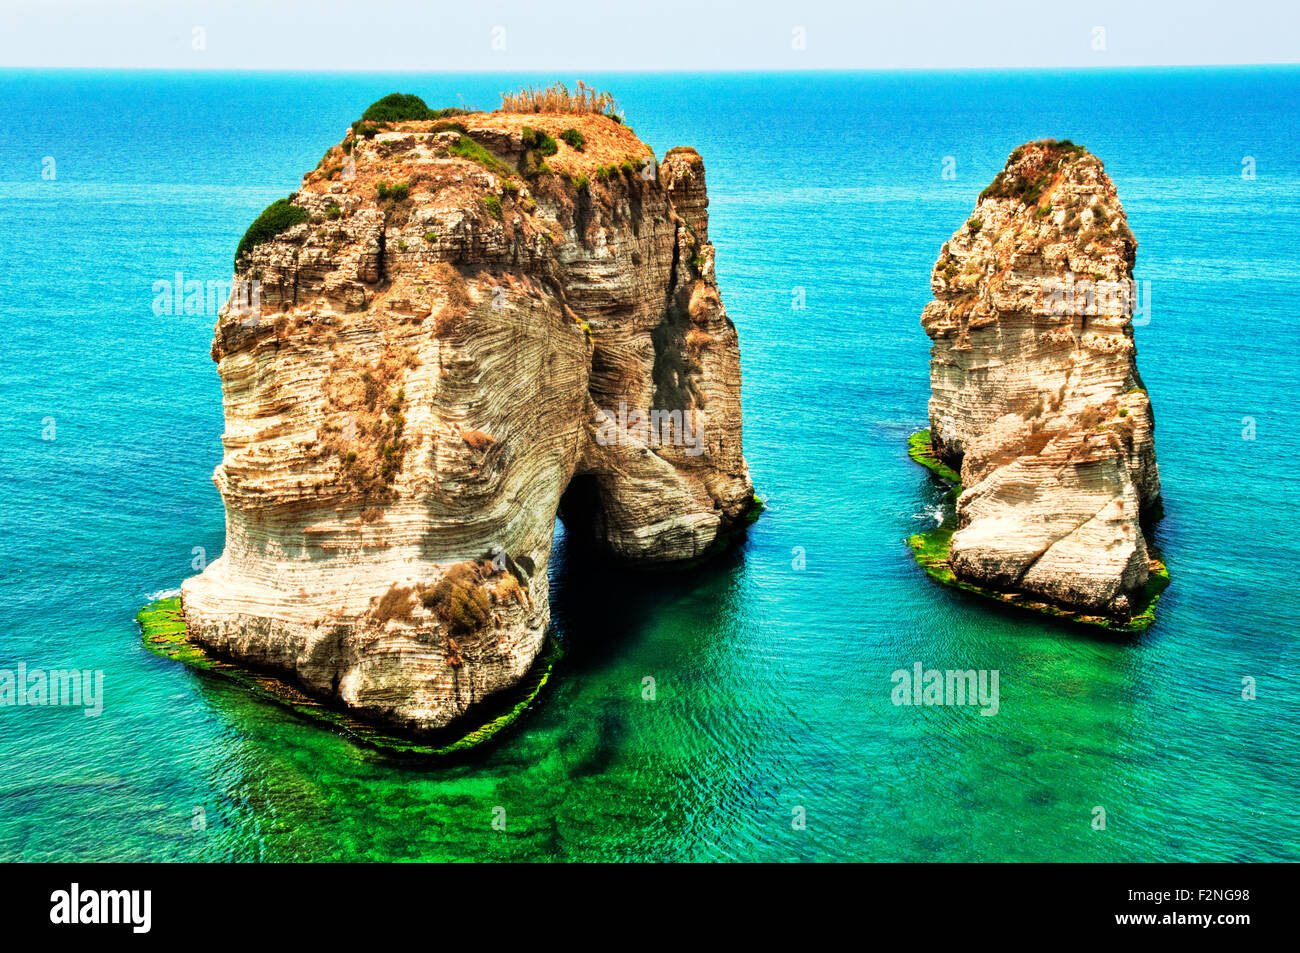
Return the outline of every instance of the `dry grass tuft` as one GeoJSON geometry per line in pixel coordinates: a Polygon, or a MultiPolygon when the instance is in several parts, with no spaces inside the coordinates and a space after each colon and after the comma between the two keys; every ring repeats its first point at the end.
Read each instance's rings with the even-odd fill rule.
{"type": "Polygon", "coordinates": [[[502,111],[512,113],[584,114],[591,113],[621,116],[617,102],[611,93],[598,91],[578,80],[576,91],[570,92],[563,83],[556,83],[548,87],[527,87],[511,93],[502,93],[502,111]]]}
{"type": "Polygon", "coordinates": [[[476,430],[467,430],[460,433],[461,439],[475,451],[481,451],[490,447],[496,442],[494,437],[484,432],[476,430]]]}
{"type": "Polygon", "coordinates": [[[369,621],[379,628],[392,619],[407,621],[411,619],[414,606],[413,598],[414,592],[412,588],[406,587],[400,587],[395,584],[379,599],[376,606],[371,610],[369,621]]]}
{"type": "MultiPolygon", "coordinates": [[[[471,636],[485,626],[491,619],[492,596],[484,582],[494,574],[491,565],[470,561],[451,566],[435,586],[422,589],[420,598],[423,605],[434,612],[446,625],[449,636],[471,636]]],[[[453,646],[451,651],[457,651],[459,646],[453,646]]]]}
{"type": "Polygon", "coordinates": [[[465,278],[455,266],[447,262],[438,262],[432,270],[435,290],[440,291],[445,298],[444,304],[438,309],[435,320],[435,333],[438,338],[446,339],[453,335],[463,319],[472,309],[473,304],[465,278]]]}
{"type": "Polygon", "coordinates": [[[388,496],[391,485],[401,468],[408,442],[403,438],[405,393],[401,383],[406,370],[415,364],[414,352],[407,348],[391,347],[375,363],[366,365],[341,357],[336,358],[326,385],[326,405],[328,420],[323,429],[322,454],[339,460],[341,480],[362,498],[388,496]]]}

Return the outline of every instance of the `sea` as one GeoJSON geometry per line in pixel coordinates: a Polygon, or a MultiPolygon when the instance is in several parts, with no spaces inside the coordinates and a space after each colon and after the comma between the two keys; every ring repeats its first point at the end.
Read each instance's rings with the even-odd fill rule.
{"type": "Polygon", "coordinates": [[[766,511],[735,547],[708,565],[670,574],[617,570],[569,546],[559,526],[549,585],[563,658],[536,706],[496,742],[452,763],[396,760],[143,649],[134,613],[222,552],[225,519],[211,475],[221,457],[222,393],[209,351],[215,314],[157,307],[159,282],[229,280],[235,243],[267,203],[288,194],[369,103],[392,91],[420,94],[431,106],[497,107],[501,91],[578,76],[0,70],[0,672],[71,669],[102,674],[101,707],[0,705],[0,860],[255,861],[1300,861],[1300,624],[1297,445],[1300,428],[1300,296],[1288,292],[1300,269],[1300,68],[1262,67],[1047,71],[587,74],[582,80],[615,93],[632,129],[659,154],[692,145],[705,157],[719,286],[741,339],[745,453],[766,511]],[[1136,270],[1149,310],[1137,332],[1139,366],[1155,410],[1164,517],[1153,532],[1174,580],[1149,631],[1127,636],[1061,623],[935,585],[911,560],[905,538],[936,523],[945,489],[906,457],[907,436],[926,425],[929,343],[918,322],[938,252],[1017,144],[1045,137],[1073,139],[1104,160],[1139,242],[1136,270]],[[998,707],[895,704],[895,673],[921,667],[998,673],[998,707]]]}

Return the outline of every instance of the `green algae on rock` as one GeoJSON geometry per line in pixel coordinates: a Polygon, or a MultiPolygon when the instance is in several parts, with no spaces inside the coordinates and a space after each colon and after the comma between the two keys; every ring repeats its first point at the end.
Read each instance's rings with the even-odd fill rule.
{"type": "Polygon", "coordinates": [[[1066,621],[1095,626],[1122,633],[1144,631],[1155,621],[1155,606],[1171,580],[1167,567],[1152,545],[1148,547],[1150,560],[1148,581],[1133,600],[1134,613],[1125,620],[1070,610],[1020,592],[996,590],[959,578],[949,564],[952,538],[957,521],[953,505],[962,491],[960,476],[936,457],[930,442],[929,429],[910,435],[908,443],[908,454],[911,459],[954,486],[945,497],[945,518],[939,527],[908,537],[907,542],[914,558],[931,578],[943,584],[1010,605],[1066,621]]]}
{"type": "Polygon", "coordinates": [[[168,597],[150,603],[137,612],[144,646],[152,653],[233,682],[255,696],[282,705],[299,715],[323,724],[355,742],[391,755],[444,756],[464,752],[490,741],[516,721],[538,699],[562,653],[554,637],[548,637],[534,666],[503,705],[494,705],[491,716],[467,732],[453,725],[430,736],[438,741],[410,738],[382,729],[336,708],[331,707],[271,674],[242,667],[218,657],[189,639],[179,597],[168,597]]]}
{"type": "Polygon", "coordinates": [[[910,435],[908,443],[908,454],[911,459],[930,470],[942,479],[955,485],[960,493],[961,483],[961,475],[944,463],[936,454],[931,442],[931,434],[929,428],[910,435]]]}
{"type": "Polygon", "coordinates": [[[1021,593],[999,591],[978,585],[959,578],[952,571],[948,563],[953,529],[940,527],[910,537],[907,542],[916,561],[931,578],[941,583],[1010,605],[1066,621],[1095,626],[1122,633],[1145,631],[1155,621],[1155,606],[1169,583],[1169,573],[1163,561],[1152,553],[1148,582],[1135,602],[1135,614],[1125,621],[1069,610],[1021,593]]]}

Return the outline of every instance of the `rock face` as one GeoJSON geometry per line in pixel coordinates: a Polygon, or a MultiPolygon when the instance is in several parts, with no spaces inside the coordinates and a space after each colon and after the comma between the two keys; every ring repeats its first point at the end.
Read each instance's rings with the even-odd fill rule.
{"type": "Polygon", "coordinates": [[[738,342],[715,283],[703,163],[694,149],[673,149],[660,164],[628,128],[603,115],[493,114],[354,127],[289,198],[300,220],[254,247],[236,263],[236,290],[217,322],[213,347],[225,398],[224,458],[213,476],[227,510],[224,554],[181,588],[190,636],[220,655],[270,669],[362,716],[420,732],[441,728],[524,675],[543,644],[549,618],[547,570],[555,521],[563,497],[567,526],[630,563],[671,563],[702,556],[743,523],[756,503],[742,450],[738,342]]]}
{"type": "Polygon", "coordinates": [[[1099,159],[1071,143],[1048,141],[1020,146],[978,202],[972,216],[945,245],[931,276],[934,297],[921,314],[923,327],[932,340],[930,420],[932,444],[938,457],[961,473],[964,490],[957,502],[958,528],[952,537],[949,566],[958,578],[1000,591],[1023,593],[1065,608],[1123,619],[1133,610],[1135,594],[1147,583],[1150,558],[1141,520],[1160,499],[1151,407],[1136,366],[1133,316],[1139,297],[1131,278],[1137,247],[1114,188],[1099,159]]]}

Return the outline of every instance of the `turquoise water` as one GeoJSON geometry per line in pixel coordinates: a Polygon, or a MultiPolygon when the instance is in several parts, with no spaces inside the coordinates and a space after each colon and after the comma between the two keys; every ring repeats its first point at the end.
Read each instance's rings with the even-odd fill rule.
{"type": "Polygon", "coordinates": [[[103,669],[105,706],[97,719],[70,708],[0,708],[0,859],[1254,860],[1300,858],[1300,712],[1295,471],[1300,314],[1291,291],[1300,248],[1300,69],[1087,72],[600,76],[588,79],[617,92],[637,133],[657,151],[694,144],[706,158],[720,286],[742,338],[746,455],[768,510],[739,549],[685,576],[617,574],[560,545],[552,576],[556,620],[568,653],[539,708],[498,745],[461,763],[421,767],[391,761],[142,650],[133,617],[139,605],[190,575],[195,546],[214,559],[223,544],[222,506],[209,478],[220,454],[221,394],[209,351],[212,315],[155,316],[153,282],[173,278],[225,279],[237,237],[269,200],[287,194],[368,103],[391,90],[418,92],[434,105],[494,106],[500,89],[553,77],[54,73],[0,71],[0,423],[5,431],[0,463],[0,667],[103,669]],[[918,324],[933,259],[1015,145],[1042,136],[1072,137],[1105,160],[1140,243],[1137,278],[1150,281],[1152,320],[1137,330],[1141,368],[1155,407],[1166,516],[1156,532],[1175,578],[1150,632],[1126,640],[1048,623],[935,586],[911,562],[902,539],[930,523],[941,492],[904,454],[906,436],[926,422],[928,342],[918,324]],[[893,706],[891,672],[914,664],[1000,671],[1000,709],[893,706]],[[1241,699],[1242,678],[1255,678],[1258,698],[1241,699]],[[1256,179],[1242,179],[1243,156],[1255,158],[1256,179]]]}

